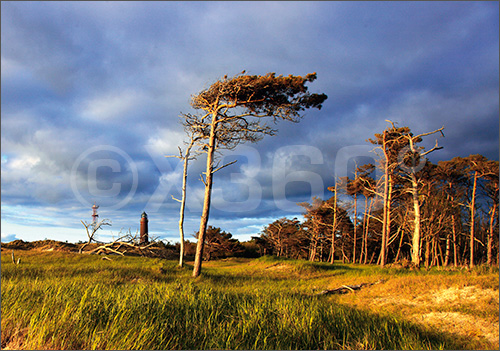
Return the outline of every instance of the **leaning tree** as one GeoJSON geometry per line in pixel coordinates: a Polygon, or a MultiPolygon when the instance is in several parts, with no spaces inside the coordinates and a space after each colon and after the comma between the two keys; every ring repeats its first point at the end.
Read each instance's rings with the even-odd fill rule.
{"type": "Polygon", "coordinates": [[[272,73],[264,75],[246,75],[244,70],[242,73],[230,78],[226,76],[212,84],[211,86],[192,97],[191,106],[197,110],[201,110],[200,114],[184,114],[184,126],[188,129],[203,136],[201,149],[207,153],[206,170],[202,179],[205,186],[204,200],[193,272],[193,277],[200,276],[206,231],[208,222],[214,173],[229,164],[220,166],[216,161],[217,151],[223,149],[233,149],[239,144],[249,141],[256,142],[262,139],[264,135],[273,135],[278,131],[270,125],[263,122],[263,118],[268,117],[274,122],[281,120],[296,122],[300,120],[302,111],[308,108],[320,108],[327,97],[325,94],[316,94],[308,92],[306,82],[312,82],[317,78],[316,73],[308,74],[304,77],[290,75],[286,77],[272,73]]]}

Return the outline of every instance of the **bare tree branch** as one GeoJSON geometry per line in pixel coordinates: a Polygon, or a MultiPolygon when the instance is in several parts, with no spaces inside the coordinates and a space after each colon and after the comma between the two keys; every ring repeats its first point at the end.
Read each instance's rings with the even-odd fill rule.
{"type": "Polygon", "coordinates": [[[171,196],[173,200],[181,203],[183,201],[181,200],[180,200],[174,197],[174,195],[171,195],[171,196]]]}
{"type": "Polygon", "coordinates": [[[84,243],[80,248],[79,253],[82,253],[84,248],[88,245],[93,241],[97,241],[95,239],[95,235],[98,230],[101,229],[103,225],[107,225],[110,226],[112,225],[110,220],[108,219],[104,219],[97,223],[87,223],[81,220],[81,222],[85,228],[87,233],[88,239],[87,243],[84,243]],[[92,225],[92,231],[90,234],[89,229],[92,225]]]}
{"type": "Polygon", "coordinates": [[[220,170],[233,164],[237,162],[237,160],[235,160],[233,161],[228,163],[224,165],[219,167],[212,171],[212,173],[215,173],[220,170]]]}

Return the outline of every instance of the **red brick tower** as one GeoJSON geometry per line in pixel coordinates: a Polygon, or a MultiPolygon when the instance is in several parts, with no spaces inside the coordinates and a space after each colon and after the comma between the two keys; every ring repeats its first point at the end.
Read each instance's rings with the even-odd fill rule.
{"type": "Polygon", "coordinates": [[[140,244],[146,244],[149,242],[148,235],[148,220],[147,215],[144,211],[141,216],[140,225],[140,244]]]}

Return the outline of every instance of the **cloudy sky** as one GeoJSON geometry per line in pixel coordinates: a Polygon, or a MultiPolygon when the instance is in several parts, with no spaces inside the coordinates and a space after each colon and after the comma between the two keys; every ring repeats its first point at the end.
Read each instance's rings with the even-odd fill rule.
{"type": "MultiPolygon", "coordinates": [[[[100,232],[100,238],[105,241],[130,228],[135,234],[142,211],[149,213],[150,234],[174,242],[178,236],[177,227],[179,205],[170,195],[179,196],[182,168],[177,159],[163,156],[177,154],[177,146],[182,146],[185,137],[179,122],[180,113],[194,112],[190,106],[190,97],[225,75],[268,73],[302,75],[316,71],[319,78],[308,86],[310,91],[329,95],[321,110],[306,111],[300,124],[281,123],[276,136],[223,153],[221,162],[239,161],[216,174],[210,224],[220,227],[244,241],[259,233],[263,226],[282,216],[299,216],[302,210],[295,203],[310,200],[313,195],[325,198],[335,176],[346,174],[356,162],[369,162],[375,156],[366,140],[387,127],[387,118],[420,134],[444,126],[445,137],[438,140],[443,149],[430,154],[432,162],[478,153],[498,161],[499,135],[499,2],[116,2],[1,2],[1,241],[50,239],[75,241],[87,239],[80,220],[90,221],[91,205],[97,201],[101,218],[109,218],[114,225],[100,232]]],[[[202,156],[190,165],[186,227],[188,238],[199,226],[203,189],[199,177],[206,161],[202,156]]],[[[434,136],[422,144],[428,147],[434,146],[434,136]]]]}

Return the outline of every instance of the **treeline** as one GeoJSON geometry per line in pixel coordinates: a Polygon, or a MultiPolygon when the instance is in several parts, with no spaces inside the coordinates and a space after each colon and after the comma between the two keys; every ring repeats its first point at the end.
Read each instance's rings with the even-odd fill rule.
{"type": "Polygon", "coordinates": [[[209,231],[214,239],[206,241],[207,253],[205,259],[235,255],[272,255],[313,261],[344,262],[385,265],[389,263],[405,260],[416,266],[473,266],[479,264],[498,265],[499,247],[498,205],[499,199],[499,163],[480,155],[473,155],[463,158],[459,157],[433,164],[424,157],[431,152],[439,149],[438,144],[428,151],[419,145],[423,138],[436,133],[442,133],[442,129],[414,136],[408,127],[396,127],[391,121],[391,126],[368,141],[375,145],[379,152],[376,164],[358,165],[352,177],[339,178],[329,189],[333,195],[326,200],[313,198],[312,202],[298,204],[304,208],[304,220],[281,218],[266,226],[260,235],[253,237],[250,242],[240,243],[229,234],[213,228],[209,231]],[[380,176],[376,179],[377,169],[380,176]]]}
{"type": "MultiPolygon", "coordinates": [[[[208,261],[212,259],[218,259],[230,257],[240,257],[255,258],[261,256],[259,248],[254,239],[246,242],[241,242],[237,239],[232,237],[232,234],[224,231],[218,227],[208,226],[205,237],[205,242],[203,254],[203,260],[208,261]]],[[[197,243],[186,240],[184,244],[184,250],[185,254],[188,259],[194,259],[196,253],[197,243]]],[[[180,244],[176,242],[177,251],[180,252],[180,244]]],[[[198,232],[193,235],[196,239],[199,239],[199,235],[198,232]]]]}

